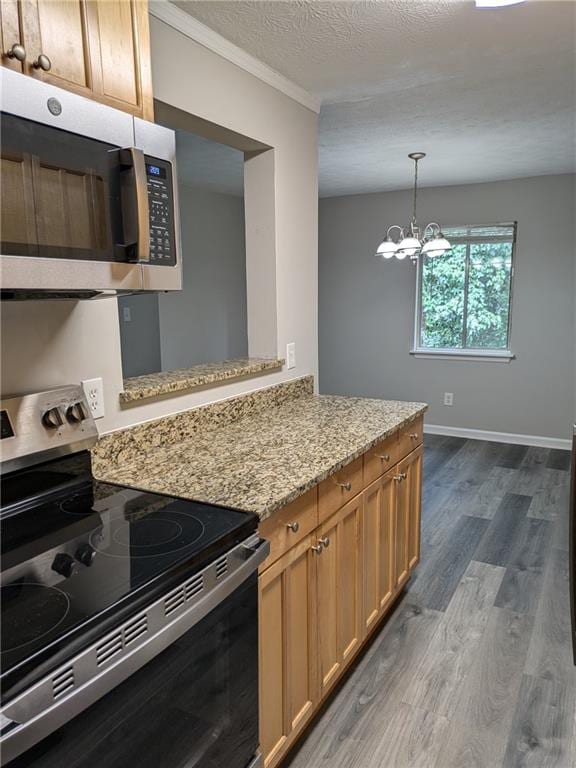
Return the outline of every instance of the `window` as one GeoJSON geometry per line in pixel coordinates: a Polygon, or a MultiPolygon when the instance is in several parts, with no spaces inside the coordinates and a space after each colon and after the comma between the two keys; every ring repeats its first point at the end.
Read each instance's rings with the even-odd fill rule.
{"type": "Polygon", "coordinates": [[[452,250],[437,258],[421,257],[419,265],[414,353],[462,355],[470,357],[499,357],[509,360],[512,356],[509,350],[510,320],[514,246],[516,237],[516,223],[490,226],[473,226],[444,229],[444,233],[452,245],[452,250]]]}

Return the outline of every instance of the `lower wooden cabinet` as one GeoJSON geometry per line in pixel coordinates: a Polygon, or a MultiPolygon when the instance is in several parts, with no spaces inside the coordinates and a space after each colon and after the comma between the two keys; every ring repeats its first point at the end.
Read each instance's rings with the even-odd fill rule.
{"type": "Polygon", "coordinates": [[[368,634],[388,609],[395,593],[394,550],[394,530],[397,498],[395,476],[397,470],[392,470],[370,485],[364,492],[363,535],[363,556],[364,566],[363,579],[364,589],[363,618],[365,630],[368,634]]]}
{"type": "MultiPolygon", "coordinates": [[[[416,449],[325,519],[313,530],[281,555],[282,547],[277,547],[277,559],[270,565],[268,560],[259,576],[260,644],[260,740],[265,768],[277,766],[356,654],[391,606],[419,560],[422,468],[422,448],[420,444],[416,449]]],[[[261,526],[275,542],[272,520],[277,521],[284,546],[288,546],[285,531],[298,509],[286,509],[286,516],[281,513],[261,526]]],[[[307,515],[315,515],[315,502],[313,496],[306,499],[307,515]]]]}
{"type": "Polygon", "coordinates": [[[311,716],[319,699],[317,652],[317,607],[316,578],[317,556],[313,548],[317,539],[308,536],[279,559],[259,576],[259,611],[261,619],[259,624],[260,690],[260,745],[266,768],[276,765],[311,716]]]}
{"type": "Polygon", "coordinates": [[[363,495],[359,494],[356,498],[346,504],[320,526],[316,552],[317,564],[317,598],[320,680],[322,696],[336,682],[343,668],[359,647],[363,636],[362,625],[362,555],[361,529],[363,502],[363,495]]]}
{"type": "Polygon", "coordinates": [[[406,474],[405,487],[405,503],[408,508],[408,565],[411,572],[420,561],[420,546],[422,490],[423,447],[419,446],[399,466],[400,472],[406,474]]]}

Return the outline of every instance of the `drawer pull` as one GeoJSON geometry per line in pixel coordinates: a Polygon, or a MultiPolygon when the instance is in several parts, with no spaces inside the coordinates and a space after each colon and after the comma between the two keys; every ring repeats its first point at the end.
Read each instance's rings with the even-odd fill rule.
{"type": "Polygon", "coordinates": [[[406,479],[407,475],[405,472],[394,476],[394,480],[398,482],[400,482],[405,479],[406,479]]]}
{"type": "Polygon", "coordinates": [[[325,548],[329,547],[330,543],[330,541],[329,537],[325,536],[325,537],[319,539],[318,542],[320,544],[325,548]]]}
{"type": "Polygon", "coordinates": [[[318,545],[314,545],[310,548],[317,554],[321,554],[323,549],[323,545],[321,544],[316,544],[318,545]]]}
{"type": "Polygon", "coordinates": [[[390,461],[390,454],[381,454],[383,455],[378,455],[378,458],[383,461],[387,461],[386,462],[390,461]]]}
{"type": "Polygon", "coordinates": [[[410,433],[409,438],[410,436],[410,439],[414,440],[418,439],[419,436],[418,433],[410,433]]]}
{"type": "Polygon", "coordinates": [[[291,522],[286,524],[287,529],[288,529],[294,533],[297,533],[299,529],[299,523],[297,522],[291,522]]]}
{"type": "Polygon", "coordinates": [[[335,481],[337,486],[338,485],[339,486],[343,489],[341,490],[349,491],[352,489],[352,485],[350,481],[343,482],[335,481]]]}

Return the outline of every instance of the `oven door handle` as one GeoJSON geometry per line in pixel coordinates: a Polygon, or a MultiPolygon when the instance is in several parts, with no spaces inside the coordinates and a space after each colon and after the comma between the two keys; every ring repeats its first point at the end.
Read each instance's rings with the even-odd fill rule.
{"type": "Polygon", "coordinates": [[[270,543],[253,535],[186,581],[153,603],[6,704],[0,712],[1,734],[1,766],[5,765],[79,714],[116,687],[175,642],[178,638],[191,629],[243,584],[258,568],[270,552],[270,543]],[[226,575],[221,575],[224,561],[226,565],[226,575]],[[133,639],[137,631],[142,631],[141,635],[133,639]],[[198,591],[199,583],[204,586],[198,591]]]}

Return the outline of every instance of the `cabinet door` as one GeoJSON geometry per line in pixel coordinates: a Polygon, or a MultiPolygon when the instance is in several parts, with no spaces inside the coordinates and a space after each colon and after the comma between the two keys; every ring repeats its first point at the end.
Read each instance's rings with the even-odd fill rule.
{"type": "Polygon", "coordinates": [[[406,466],[406,459],[397,466],[392,479],[396,487],[396,500],[394,520],[394,590],[397,591],[402,588],[409,578],[409,510],[410,498],[408,476],[406,469],[401,468],[406,466]]]}
{"type": "Polygon", "coordinates": [[[18,0],[3,0],[0,4],[0,41],[2,57],[2,65],[6,66],[19,72],[23,72],[23,64],[16,57],[11,58],[7,55],[14,45],[20,44],[23,45],[23,41],[21,35],[18,0]]]}
{"type": "Polygon", "coordinates": [[[319,540],[321,548],[317,555],[318,593],[318,626],[321,692],[327,691],[339,676],[343,668],[356,651],[363,637],[362,624],[362,552],[361,529],[363,502],[362,493],[328,519],[319,529],[319,540]]]}
{"type": "Polygon", "coordinates": [[[151,76],[148,6],[146,0],[21,0],[22,33],[27,55],[24,71],[32,76],[147,119],[153,119],[153,106],[151,76]],[[33,67],[41,53],[51,61],[49,70],[33,67]]]}
{"type": "Polygon", "coordinates": [[[318,700],[317,664],[316,589],[316,555],[310,548],[316,539],[309,535],[259,576],[260,676],[260,742],[265,768],[270,768],[278,763],[288,747],[310,718],[318,700]]]}
{"type": "Polygon", "coordinates": [[[408,540],[407,544],[408,556],[408,568],[411,572],[418,563],[420,559],[421,502],[423,449],[421,445],[408,456],[399,464],[399,474],[405,474],[406,478],[402,482],[402,490],[404,497],[404,502],[407,508],[408,526],[408,540]]]}
{"type": "Polygon", "coordinates": [[[89,18],[90,29],[99,40],[99,70],[94,86],[96,98],[115,107],[151,120],[153,116],[148,9],[147,0],[100,0],[90,3],[91,11],[89,18]]]}
{"type": "Polygon", "coordinates": [[[97,78],[98,39],[89,23],[89,14],[92,9],[84,0],[21,0],[21,12],[23,40],[27,53],[24,71],[31,76],[86,96],[90,97],[97,78]],[[48,57],[50,64],[49,71],[33,65],[41,55],[48,57]]]}
{"type": "Polygon", "coordinates": [[[396,483],[393,479],[396,471],[392,470],[376,481],[364,491],[363,536],[363,556],[364,590],[363,617],[366,632],[370,632],[372,628],[386,611],[394,593],[394,517],[396,506],[396,483]]]}

